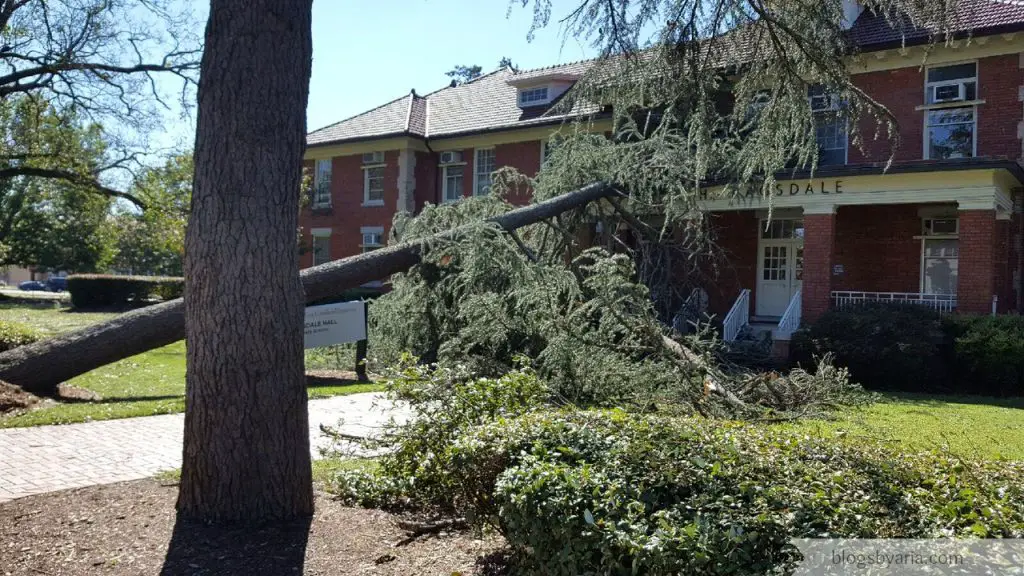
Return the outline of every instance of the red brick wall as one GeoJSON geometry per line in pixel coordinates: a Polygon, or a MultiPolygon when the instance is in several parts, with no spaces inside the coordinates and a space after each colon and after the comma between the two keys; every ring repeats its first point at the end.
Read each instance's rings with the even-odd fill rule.
{"type": "Polygon", "coordinates": [[[438,204],[440,200],[439,191],[439,178],[438,159],[437,155],[427,152],[415,152],[416,163],[414,172],[415,176],[415,209],[417,213],[422,210],[426,203],[438,204]]]}
{"type": "Polygon", "coordinates": [[[1021,142],[1017,138],[1017,125],[1022,119],[1023,109],[1018,97],[1019,86],[1024,85],[1024,75],[1020,67],[1017,53],[981,59],[978,65],[978,98],[987,102],[978,106],[977,119],[977,150],[979,156],[1003,156],[1015,159],[1021,157],[1021,142]]]}
{"type": "MultiPolygon", "coordinates": [[[[715,314],[721,319],[730,309],[742,289],[749,289],[756,292],[758,238],[758,219],[753,211],[730,211],[710,214],[710,217],[718,246],[723,252],[723,261],[717,262],[705,271],[712,282],[705,283],[709,301],[709,312],[715,314]]],[[[755,309],[755,294],[751,301],[751,315],[755,309]]]]}
{"type": "MultiPolygon", "coordinates": [[[[1019,66],[1017,54],[981,58],[978,62],[978,98],[987,102],[978,106],[977,119],[977,156],[1002,156],[1017,158],[1021,156],[1021,144],[1016,135],[1017,124],[1022,118],[1022,106],[1018,99],[1018,87],[1024,84],[1024,74],[1019,66]]],[[[890,109],[898,122],[900,133],[900,145],[895,154],[895,161],[910,161],[924,159],[924,112],[914,109],[924,103],[925,95],[924,86],[925,74],[915,65],[904,68],[854,75],[854,82],[869,95],[890,109]]],[[[872,139],[876,128],[874,121],[866,119],[860,126],[866,149],[863,153],[851,144],[849,152],[849,163],[880,162],[887,160],[890,151],[888,139],[883,132],[878,140],[872,139]]]]}
{"type": "Polygon", "coordinates": [[[959,262],[957,295],[958,299],[958,311],[970,313],[989,313],[991,309],[991,298],[996,292],[995,278],[996,248],[998,243],[997,224],[994,210],[960,210],[959,215],[959,262]]]}
{"type": "Polygon", "coordinates": [[[838,209],[836,225],[836,240],[834,264],[843,265],[843,273],[832,278],[832,290],[882,292],[918,292],[920,287],[920,263],[921,241],[913,237],[921,234],[921,219],[918,213],[919,205],[889,205],[885,206],[845,206],[838,209]]]}
{"type": "MultiPolygon", "coordinates": [[[[501,167],[507,166],[515,168],[526,176],[533,177],[540,171],[540,165],[541,145],[540,141],[526,141],[500,145],[495,147],[495,156],[496,166],[501,167]]],[[[519,205],[524,205],[529,203],[531,192],[528,188],[508,196],[509,202],[519,205]]]]}
{"type": "Polygon", "coordinates": [[[832,268],[835,256],[837,218],[835,214],[804,214],[805,233],[802,290],[802,319],[806,322],[813,322],[829,309],[831,301],[832,281],[832,268]]]}
{"type": "Polygon", "coordinates": [[[300,258],[301,267],[312,266],[312,246],[311,229],[316,228],[331,228],[330,257],[334,260],[359,253],[362,240],[360,227],[383,226],[386,239],[397,206],[398,192],[398,151],[386,151],[385,159],[384,206],[363,206],[364,185],[361,155],[344,156],[332,158],[332,174],[331,185],[332,209],[313,211],[308,205],[300,214],[299,221],[302,228],[303,242],[308,249],[300,258]]]}

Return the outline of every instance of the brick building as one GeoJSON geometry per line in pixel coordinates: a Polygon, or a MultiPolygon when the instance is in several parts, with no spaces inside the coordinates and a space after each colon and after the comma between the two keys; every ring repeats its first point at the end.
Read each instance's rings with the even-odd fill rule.
{"type": "MultiPolygon", "coordinates": [[[[766,322],[782,340],[803,320],[814,319],[830,307],[868,300],[908,301],[948,311],[982,313],[1021,310],[1022,227],[1020,216],[1024,170],[1021,166],[1024,113],[1024,4],[1001,0],[964,0],[955,28],[965,37],[949,46],[927,46],[927,30],[894,30],[881,18],[848,1],[849,36],[861,53],[849,60],[855,83],[896,115],[902,140],[891,167],[884,169],[890,151],[887,139],[867,142],[863,152],[850,144],[845,123],[834,118],[835,98],[810,91],[811,106],[822,112],[817,131],[821,161],[817,173],[780,181],[771,204],[757,195],[723,197],[711,188],[704,202],[731,263],[714,285],[705,287],[710,311],[725,319],[727,339],[750,320],[766,322]]],[[[492,170],[509,165],[529,175],[540,170],[546,138],[566,120],[552,106],[590,64],[584,62],[519,72],[506,69],[423,96],[412,93],[364,113],[309,133],[306,160],[314,175],[313,202],[299,218],[309,250],[302,264],[309,266],[374,248],[384,243],[395,211],[418,212],[423,206],[487,192],[492,170]]],[[[573,110],[569,116],[589,115],[593,131],[611,132],[611,119],[599,110],[573,110]]]]}

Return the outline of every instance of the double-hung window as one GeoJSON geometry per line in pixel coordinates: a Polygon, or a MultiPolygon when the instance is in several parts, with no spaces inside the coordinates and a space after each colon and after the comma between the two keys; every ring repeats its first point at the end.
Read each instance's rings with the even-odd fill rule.
{"type": "Polygon", "coordinates": [[[311,231],[312,237],[312,253],[314,266],[326,263],[331,261],[330,254],[330,248],[331,228],[315,228],[311,231]]]}
{"type": "Polygon", "coordinates": [[[453,202],[463,198],[463,182],[465,166],[461,164],[455,165],[445,165],[442,167],[443,197],[443,202],[453,202]]]}
{"type": "Polygon", "coordinates": [[[925,294],[952,295],[957,294],[958,274],[959,240],[958,218],[924,218],[923,223],[921,277],[921,292],[925,294]]]}
{"type": "Polygon", "coordinates": [[[361,230],[362,239],[361,246],[362,252],[369,252],[380,248],[384,246],[383,237],[383,227],[362,227],[361,230]]]}
{"type": "Polygon", "coordinates": [[[816,85],[810,87],[808,95],[815,122],[815,132],[818,149],[818,166],[846,165],[847,160],[848,139],[846,125],[846,120],[841,112],[839,97],[827,91],[823,86],[816,85]]]}
{"type": "Polygon", "coordinates": [[[495,150],[491,148],[489,149],[476,149],[475,155],[474,195],[484,195],[490,192],[492,181],[492,173],[496,170],[495,157],[495,150]]]}
{"type": "Polygon", "coordinates": [[[364,205],[371,206],[383,205],[384,201],[384,166],[364,166],[364,205]]]}
{"type": "Polygon", "coordinates": [[[313,208],[326,208],[331,206],[331,189],[332,163],[331,159],[322,159],[315,162],[313,187],[312,202],[313,208]]]}
{"type": "Polygon", "coordinates": [[[976,152],[977,116],[977,62],[933,67],[927,70],[925,90],[926,95],[925,159],[949,159],[974,157],[976,152]]]}

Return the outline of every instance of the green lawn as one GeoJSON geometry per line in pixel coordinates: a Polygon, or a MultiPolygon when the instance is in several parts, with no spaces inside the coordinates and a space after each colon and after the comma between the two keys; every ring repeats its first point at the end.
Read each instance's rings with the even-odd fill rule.
{"type": "MultiPolygon", "coordinates": [[[[102,399],[96,402],[63,403],[38,409],[20,415],[0,418],[0,428],[56,424],[181,412],[184,408],[185,342],[178,342],[97,369],[71,380],[70,384],[96,392],[102,399]]],[[[32,326],[48,335],[53,335],[72,330],[113,317],[114,313],[81,313],[57,306],[41,306],[0,304],[0,320],[18,321],[32,326]]],[[[353,355],[349,355],[348,348],[328,349],[309,352],[309,366],[322,369],[351,369],[353,355]]],[[[317,386],[309,388],[309,398],[315,398],[379,390],[380,386],[372,384],[354,384],[339,386],[317,386]]]]}
{"type": "Polygon", "coordinates": [[[784,425],[806,433],[841,438],[855,442],[863,438],[875,439],[905,449],[943,450],[959,457],[1020,460],[1024,459],[1024,398],[1004,399],[963,396],[939,396],[908,394],[889,394],[880,396],[880,401],[865,407],[847,409],[837,412],[834,421],[810,420],[784,425]]]}

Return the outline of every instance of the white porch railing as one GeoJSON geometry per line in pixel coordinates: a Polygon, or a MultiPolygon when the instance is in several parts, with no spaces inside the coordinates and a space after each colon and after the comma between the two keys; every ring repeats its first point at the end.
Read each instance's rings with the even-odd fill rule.
{"type": "Polygon", "coordinates": [[[838,309],[848,308],[865,303],[873,302],[917,305],[929,307],[941,313],[953,313],[957,307],[957,295],[913,293],[877,292],[833,291],[831,294],[833,306],[838,309]]]}
{"type": "Polygon", "coordinates": [[[783,315],[775,332],[775,339],[782,340],[789,340],[792,335],[799,327],[801,322],[802,306],[802,295],[801,290],[797,290],[793,295],[787,308],[783,315]]]}
{"type": "Polygon", "coordinates": [[[740,293],[724,320],[723,325],[723,340],[729,342],[735,341],[742,328],[749,323],[749,311],[750,289],[744,289],[740,293]]]}

